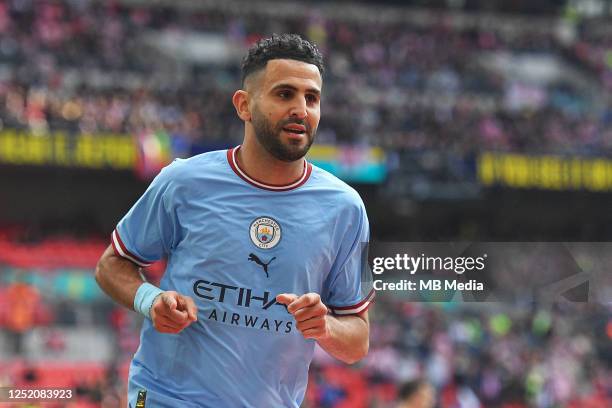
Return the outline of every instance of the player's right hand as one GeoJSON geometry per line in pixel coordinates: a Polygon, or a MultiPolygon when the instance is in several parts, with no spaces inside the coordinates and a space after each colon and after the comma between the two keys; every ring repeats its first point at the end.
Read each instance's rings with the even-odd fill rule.
{"type": "Polygon", "coordinates": [[[188,296],[182,295],[174,291],[164,291],[161,295],[157,296],[151,308],[150,315],[151,319],[156,330],[162,333],[177,334],[197,320],[197,307],[193,299],[188,296]]]}

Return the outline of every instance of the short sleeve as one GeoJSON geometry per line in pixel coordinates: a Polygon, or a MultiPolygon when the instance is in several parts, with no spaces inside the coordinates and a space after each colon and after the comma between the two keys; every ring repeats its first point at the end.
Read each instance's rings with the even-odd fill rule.
{"type": "Polygon", "coordinates": [[[177,221],[172,210],[171,200],[174,194],[174,181],[176,162],[164,168],[152,182],[145,192],[128,212],[120,221],[112,234],[111,243],[116,254],[129,260],[140,266],[145,267],[160,259],[170,251],[176,241],[177,221]]]}
{"type": "Polygon", "coordinates": [[[360,200],[358,210],[351,215],[344,229],[345,233],[340,239],[338,254],[326,281],[324,293],[324,301],[333,314],[340,315],[357,314],[367,310],[374,297],[374,291],[372,285],[372,275],[367,260],[367,252],[369,240],[369,225],[367,215],[363,205],[360,200]]]}

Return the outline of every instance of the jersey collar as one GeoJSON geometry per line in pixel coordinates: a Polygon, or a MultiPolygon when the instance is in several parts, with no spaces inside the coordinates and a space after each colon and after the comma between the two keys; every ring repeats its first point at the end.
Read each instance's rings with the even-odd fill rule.
{"type": "Polygon", "coordinates": [[[310,177],[312,170],[312,165],[304,159],[304,168],[301,176],[295,181],[289,184],[281,185],[268,184],[250,177],[243,169],[241,169],[236,158],[236,155],[241,146],[237,146],[237,147],[227,150],[227,159],[230,166],[235,173],[242,179],[253,186],[270,191],[286,191],[298,188],[304,184],[310,177]]]}

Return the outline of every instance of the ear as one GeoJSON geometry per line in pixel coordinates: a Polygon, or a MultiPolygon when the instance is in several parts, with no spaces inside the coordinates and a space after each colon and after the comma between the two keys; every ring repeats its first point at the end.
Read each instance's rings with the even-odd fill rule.
{"type": "Polygon", "coordinates": [[[251,120],[251,113],[249,108],[248,97],[249,95],[247,91],[241,90],[237,90],[234,94],[232,100],[234,106],[236,110],[237,114],[243,121],[247,122],[251,120]]]}

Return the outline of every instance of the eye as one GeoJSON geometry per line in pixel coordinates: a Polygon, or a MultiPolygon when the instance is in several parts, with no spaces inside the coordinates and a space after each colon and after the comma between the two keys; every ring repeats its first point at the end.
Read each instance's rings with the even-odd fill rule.
{"type": "Polygon", "coordinates": [[[314,103],[318,102],[319,99],[317,95],[313,94],[307,94],[306,97],[307,102],[310,103],[314,103]]]}
{"type": "Polygon", "coordinates": [[[278,92],[278,96],[282,99],[289,99],[291,96],[291,92],[286,90],[285,90],[278,92]]]}

